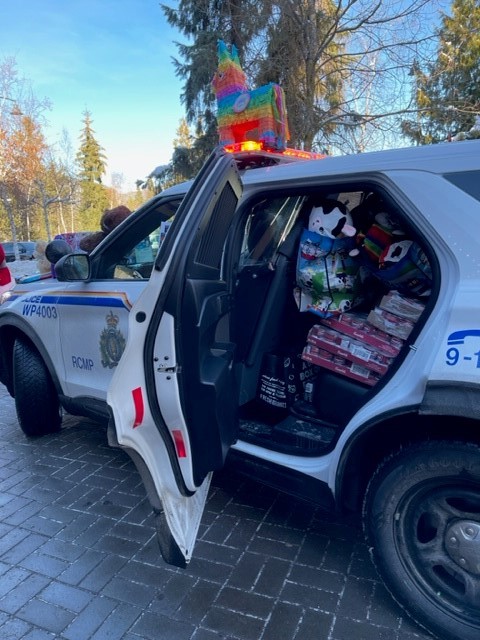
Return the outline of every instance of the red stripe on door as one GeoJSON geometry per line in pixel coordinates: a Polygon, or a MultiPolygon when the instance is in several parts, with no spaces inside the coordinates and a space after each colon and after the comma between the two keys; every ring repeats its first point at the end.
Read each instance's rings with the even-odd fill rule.
{"type": "Polygon", "coordinates": [[[134,428],[138,427],[143,421],[144,415],[144,404],[142,391],[141,386],[137,388],[132,390],[132,394],[135,410],[135,418],[134,422],[133,427],[134,428]]]}

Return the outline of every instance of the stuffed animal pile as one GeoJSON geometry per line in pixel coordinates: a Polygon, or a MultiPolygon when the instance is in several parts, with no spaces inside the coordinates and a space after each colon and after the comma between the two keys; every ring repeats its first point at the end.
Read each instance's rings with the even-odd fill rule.
{"type": "Polygon", "coordinates": [[[431,268],[427,257],[418,243],[413,240],[394,218],[378,208],[358,208],[351,211],[340,201],[326,198],[313,202],[307,226],[302,232],[297,262],[297,301],[300,311],[310,311],[319,317],[319,323],[311,328],[301,357],[306,361],[368,385],[374,385],[385,374],[425,308],[425,301],[431,290],[431,268]]]}
{"type": "Polygon", "coordinates": [[[406,296],[425,297],[429,295],[431,287],[431,271],[428,259],[418,243],[412,240],[393,218],[381,210],[370,217],[354,217],[341,201],[325,198],[314,202],[309,217],[308,226],[302,233],[297,263],[298,303],[302,311],[310,311],[322,317],[331,317],[352,309],[370,298],[367,288],[371,286],[371,278],[378,280],[376,289],[383,293],[393,289],[406,296]]]}
{"type": "Polygon", "coordinates": [[[355,304],[357,277],[360,264],[355,255],[355,240],[356,230],[353,225],[351,217],[345,205],[339,201],[326,199],[315,202],[310,214],[308,227],[302,233],[297,264],[297,284],[300,289],[300,309],[311,311],[323,317],[342,313],[352,308],[355,304]]]}

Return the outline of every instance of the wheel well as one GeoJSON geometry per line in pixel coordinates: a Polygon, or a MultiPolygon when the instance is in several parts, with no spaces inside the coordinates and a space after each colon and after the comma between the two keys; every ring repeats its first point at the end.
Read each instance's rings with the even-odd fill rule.
{"type": "Polygon", "coordinates": [[[59,386],[55,373],[52,369],[50,359],[43,349],[38,347],[34,339],[17,326],[9,325],[0,328],[0,380],[6,387],[12,397],[14,397],[13,382],[13,351],[15,340],[20,339],[27,343],[40,354],[49,370],[58,392],[59,386]]]}
{"type": "Polygon", "coordinates": [[[381,462],[395,451],[417,442],[437,440],[448,441],[453,440],[480,443],[480,432],[478,420],[448,415],[420,415],[416,411],[392,417],[370,426],[347,444],[342,455],[337,476],[337,505],[341,510],[357,512],[361,510],[363,499],[369,480],[381,462]]]}
{"type": "Polygon", "coordinates": [[[0,380],[7,388],[10,394],[13,396],[13,381],[12,377],[13,369],[13,347],[16,337],[25,337],[23,333],[16,328],[11,326],[5,326],[0,329],[0,380]]]}

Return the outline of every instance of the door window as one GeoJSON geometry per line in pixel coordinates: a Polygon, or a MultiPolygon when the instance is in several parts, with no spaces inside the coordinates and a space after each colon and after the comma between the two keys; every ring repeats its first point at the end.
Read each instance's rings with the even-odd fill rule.
{"type": "Polygon", "coordinates": [[[280,245],[289,233],[296,219],[304,201],[304,196],[287,196],[263,200],[255,205],[248,216],[246,223],[240,261],[240,268],[253,265],[269,263],[280,245]]]}
{"type": "Polygon", "coordinates": [[[465,172],[458,172],[445,174],[445,178],[456,186],[464,191],[476,199],[480,201],[480,171],[471,171],[465,172]]]}
{"type": "Polygon", "coordinates": [[[160,204],[149,211],[132,217],[130,224],[122,228],[120,232],[111,238],[111,243],[106,245],[99,254],[92,262],[92,279],[112,279],[116,280],[149,279],[159,249],[173,221],[175,212],[181,202],[181,197],[160,204]]]}

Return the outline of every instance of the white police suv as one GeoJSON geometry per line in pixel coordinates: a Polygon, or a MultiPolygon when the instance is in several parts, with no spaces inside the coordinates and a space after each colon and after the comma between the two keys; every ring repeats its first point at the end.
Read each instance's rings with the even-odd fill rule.
{"type": "Polygon", "coordinates": [[[20,284],[4,297],[0,312],[0,378],[15,399],[20,426],[30,436],[60,428],[61,412],[108,418],[109,441],[130,453],[143,478],[157,521],[160,546],[165,560],[184,567],[192,554],[212,472],[229,462],[259,480],[325,506],[360,513],[376,564],[391,593],[415,620],[443,639],[472,640],[480,638],[480,231],[480,142],[473,141],[301,162],[249,170],[240,175],[233,157],[220,150],[213,154],[186,193],[182,185],[157,196],[118,227],[90,256],[70,254],[57,263],[57,280],[20,284]],[[159,229],[175,212],[174,220],[156,254],[159,229]]]}

